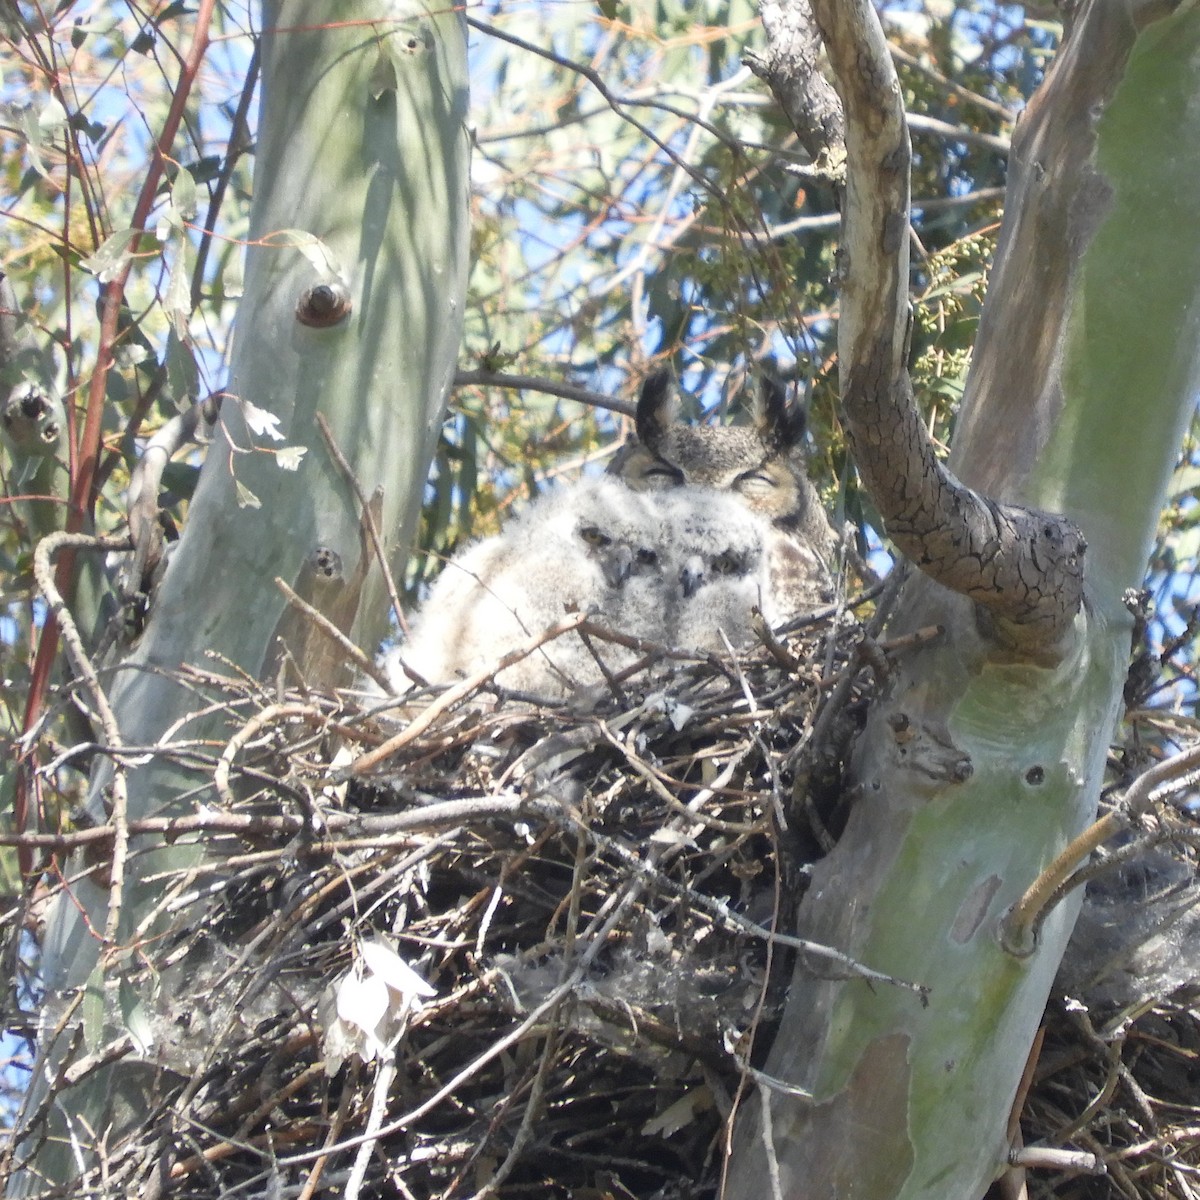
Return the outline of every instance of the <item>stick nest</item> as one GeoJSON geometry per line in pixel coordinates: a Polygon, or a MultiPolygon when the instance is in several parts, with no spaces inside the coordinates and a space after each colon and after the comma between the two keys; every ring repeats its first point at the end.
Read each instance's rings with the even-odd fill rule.
{"type": "MultiPolygon", "coordinates": [[[[267,694],[260,684],[193,670],[188,683],[228,714],[227,743],[206,772],[197,809],[168,827],[131,824],[130,854],[165,853],[156,935],[108,971],[108,1045],[83,1070],[110,1056],[142,1059],[154,1078],[152,1111],[131,1111],[83,1153],[99,1193],[148,1196],[322,1195],[409,1196],[685,1196],[713,1194],[721,1171],[723,1122],[745,1091],[748,1065],[764,1055],[796,954],[771,942],[772,928],[789,929],[809,864],[837,827],[842,762],[860,722],[870,681],[854,616],[828,612],[745,653],[697,660],[662,653],[575,701],[547,706],[481,686],[448,704],[436,689],[391,701],[359,692],[267,694]],[[367,1035],[380,955],[428,982],[432,996],[384,990],[388,1008],[367,1035]],[[202,838],[205,852],[179,868],[162,846],[202,838]],[[837,705],[815,726],[819,707],[833,695],[837,705]],[[393,749],[365,772],[383,743],[393,749]]],[[[25,1118],[38,1135],[61,1136],[49,1104],[25,1118]]]]}
{"type": "MultiPolygon", "coordinates": [[[[206,763],[193,815],[131,829],[131,853],[163,855],[155,934],[106,967],[105,993],[64,1083],[76,1083],[115,1057],[145,1063],[148,1083],[136,1110],[116,1105],[117,1125],[94,1138],[56,1124],[52,1093],[22,1117],[28,1137],[11,1168],[45,1136],[74,1138],[86,1177],[70,1194],[156,1197],[319,1196],[643,1198],[710,1197],[719,1194],[730,1116],[755,1088],[799,953],[790,933],[811,864],[833,845],[844,816],[843,770],[887,655],[849,612],[829,612],[745,653],[691,661],[663,655],[577,701],[547,706],[482,685],[464,694],[414,693],[400,703],[360,692],[268,694],[254,682],[192,670],[188,683],[229,716],[225,749],[206,763]],[[202,839],[203,856],[163,848],[202,839]],[[430,990],[405,984],[410,969],[430,990]]],[[[1110,1168],[1105,1176],[1070,1171],[1029,1175],[1028,1197],[1191,1197],[1199,1166],[1200,1015],[1177,998],[1150,997],[1114,1039],[1098,1003],[1051,1001],[1041,1057],[1023,1111],[1024,1142],[1091,1150],[1110,1168]]],[[[801,967],[819,972],[832,964],[810,946],[801,967]]]]}

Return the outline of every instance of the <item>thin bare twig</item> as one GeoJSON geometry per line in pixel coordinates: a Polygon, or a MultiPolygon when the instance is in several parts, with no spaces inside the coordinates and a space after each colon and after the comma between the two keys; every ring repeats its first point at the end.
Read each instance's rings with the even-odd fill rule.
{"type": "Polygon", "coordinates": [[[1078,869],[1096,849],[1129,827],[1133,818],[1145,812],[1154,801],[1178,787],[1192,785],[1200,766],[1200,748],[1200,743],[1183,750],[1139,776],[1129,788],[1117,808],[1095,822],[1069,844],[1042,872],[1008,913],[1001,927],[1001,942],[1009,952],[1022,957],[1028,956],[1036,948],[1038,932],[1049,914],[1081,881],[1077,876],[1078,869]]]}
{"type": "Polygon", "coordinates": [[[278,575],[273,581],[284,597],[288,604],[302,614],[325,636],[332,641],[367,675],[387,693],[391,692],[391,682],[387,675],[373,660],[316,608],[305,601],[278,575]]]}
{"type": "Polygon", "coordinates": [[[75,673],[84,683],[92,700],[106,738],[115,751],[113,780],[110,788],[113,843],[109,869],[110,893],[104,940],[114,946],[118,934],[124,887],[124,873],[128,850],[127,807],[127,787],[123,764],[119,754],[122,738],[118,722],[94,669],[72,617],[58,589],[53,564],[54,557],[62,550],[114,551],[131,549],[128,537],[96,537],[75,533],[56,533],[43,538],[34,551],[34,574],[40,590],[59,625],[62,640],[75,673]]]}
{"type": "Polygon", "coordinates": [[[216,393],[193,405],[167,422],[148,442],[131,474],[127,497],[127,518],[135,555],[122,572],[122,590],[127,598],[147,587],[149,578],[162,557],[164,540],[159,518],[160,512],[158,498],[164,471],[172,456],[184,446],[200,439],[202,425],[206,434],[211,432],[220,410],[222,394],[216,393]]]}
{"type": "Polygon", "coordinates": [[[890,53],[895,61],[914,71],[918,72],[957,99],[986,111],[1010,125],[1015,123],[1018,114],[1001,103],[971,90],[958,83],[895,44],[889,44],[890,53]]]}
{"type": "Polygon", "coordinates": [[[633,418],[636,414],[636,407],[633,403],[613,398],[576,385],[536,376],[510,374],[482,369],[457,371],[454,378],[454,388],[475,386],[534,391],[571,400],[590,407],[603,409],[633,418]]]}
{"type": "Polygon", "coordinates": [[[321,718],[320,710],[309,704],[273,704],[259,711],[242,726],[229,740],[218,761],[214,774],[214,785],[221,800],[232,810],[237,801],[230,789],[229,779],[233,761],[239,751],[262,730],[278,721],[299,717],[321,718]]]}
{"type": "Polygon", "coordinates": [[[571,615],[523,643],[496,662],[449,689],[423,710],[403,731],[375,749],[360,756],[347,768],[350,776],[362,775],[414,740],[423,732],[443,713],[459,701],[476,691],[500,672],[522,660],[545,644],[576,629],[586,621],[586,613],[579,612],[571,615]]]}

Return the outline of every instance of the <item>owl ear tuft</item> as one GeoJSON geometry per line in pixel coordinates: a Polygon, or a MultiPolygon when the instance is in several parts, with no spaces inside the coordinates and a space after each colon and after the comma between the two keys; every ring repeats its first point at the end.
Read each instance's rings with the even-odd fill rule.
{"type": "Polygon", "coordinates": [[[760,392],[754,407],[754,424],[765,441],[779,451],[788,452],[802,444],[806,428],[806,415],[801,405],[789,399],[787,386],[772,376],[765,374],[761,378],[760,392]]]}
{"type": "Polygon", "coordinates": [[[665,438],[671,425],[676,421],[679,407],[670,371],[665,369],[656,372],[646,378],[641,386],[636,411],[636,429],[639,440],[652,451],[656,451],[665,438]]]}

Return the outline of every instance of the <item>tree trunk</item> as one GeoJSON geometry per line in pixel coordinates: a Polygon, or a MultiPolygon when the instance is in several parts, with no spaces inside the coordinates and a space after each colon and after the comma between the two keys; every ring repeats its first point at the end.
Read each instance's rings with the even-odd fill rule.
{"type": "MultiPolygon", "coordinates": [[[[1058,645],[1014,651],[977,604],[921,576],[908,582],[892,633],[939,623],[946,635],[899,662],[859,744],[853,775],[859,798],[839,846],[817,868],[799,916],[800,935],[836,947],[870,967],[930,986],[928,1006],[908,992],[852,980],[818,980],[801,962],[766,1072],[811,1096],[763,1087],[739,1120],[728,1196],[741,1200],[763,1197],[979,1197],[1006,1164],[1008,1113],[1075,915],[1069,903],[1051,913],[1031,954],[1004,948],[999,932],[1005,914],[1050,861],[1093,819],[1127,664],[1130,623],[1121,594],[1140,583],[1166,485],[1195,396],[1200,251],[1178,239],[1200,166],[1200,137],[1189,111],[1200,94],[1200,18],[1193,9],[1093,1],[1084,8],[1016,133],[1003,232],[950,466],[965,485],[1007,503],[1063,514],[1079,526],[1088,544],[1083,607],[1058,645]]],[[[854,162],[851,153],[847,225],[853,220],[854,162]]],[[[842,342],[843,370],[856,349],[842,342]]]]}
{"type": "MultiPolygon", "coordinates": [[[[308,684],[348,683],[343,658],[290,609],[273,581],[277,576],[361,645],[371,650],[387,628],[387,589],[369,527],[373,519],[392,569],[400,571],[411,542],[458,350],[467,272],[469,155],[465,26],[454,10],[418,0],[351,0],[319,15],[303,0],[272,0],[264,5],[262,99],[247,270],[229,387],[184,532],[153,602],[146,630],[114,675],[109,695],[123,745],[161,746],[153,756],[97,772],[90,794],[91,816],[117,828],[110,860],[88,876],[95,862],[73,863],[70,886],[51,915],[44,944],[43,1052],[53,1068],[63,1064],[80,1021],[89,1051],[121,1038],[125,1023],[116,1000],[125,963],[197,918],[193,905],[168,921],[159,905],[163,884],[141,881],[194,864],[205,851],[197,840],[166,845],[124,837],[124,822],[149,815],[176,815],[213,801],[211,770],[172,750],[171,742],[224,744],[232,731],[225,713],[185,720],[201,700],[178,676],[183,663],[270,679],[277,670],[300,671],[308,684]],[[316,423],[321,416],[370,505],[371,521],[316,423]],[[298,469],[284,469],[272,451],[286,445],[306,448],[298,469]],[[276,418],[280,441],[274,441],[260,413],[276,418]],[[87,1000],[72,1010],[72,996],[86,984],[87,1000]]],[[[144,1076],[129,1054],[109,1071],[95,1071],[74,1089],[58,1088],[55,1105],[81,1140],[77,1159],[48,1145],[37,1157],[37,1171],[64,1181],[96,1165],[92,1140],[78,1131],[123,1126],[122,1097],[134,1117],[145,1115],[144,1076]]],[[[34,1088],[25,1110],[32,1113],[44,1091],[34,1088]]],[[[166,994],[164,1007],[179,1006],[182,996],[166,994]]],[[[17,1187],[35,1187],[32,1171],[17,1187]]]]}

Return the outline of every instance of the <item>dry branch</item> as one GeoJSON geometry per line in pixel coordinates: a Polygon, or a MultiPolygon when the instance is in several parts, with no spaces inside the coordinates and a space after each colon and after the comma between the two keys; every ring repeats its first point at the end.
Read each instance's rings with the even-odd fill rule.
{"type": "Polygon", "coordinates": [[[822,48],[808,0],[779,1],[767,0],[760,7],[760,15],[767,34],[767,44],[763,55],[748,58],[750,68],[771,86],[818,171],[830,175],[837,183],[844,183],[845,157],[845,121],[840,98],[818,67],[822,48]]]}
{"type": "MultiPolygon", "coordinates": [[[[862,704],[869,676],[887,677],[914,639],[863,643],[863,630],[831,613],[767,647],[695,664],[663,654],[625,679],[626,706],[603,694],[584,705],[507,706],[476,690],[426,719],[395,760],[377,763],[370,784],[345,779],[337,747],[376,746],[393,730],[376,698],[299,689],[276,695],[250,679],[189,670],[197,708],[224,709],[230,720],[223,747],[120,747],[170,757],[194,771],[205,748],[209,785],[196,788],[193,812],[27,839],[45,850],[87,845],[94,860],[120,832],[134,852],[182,838],[203,837],[211,852],[205,865],[161,875],[161,913],[176,914],[175,927],[110,967],[113,991],[177,998],[163,1013],[144,999],[154,1029],[174,1031],[154,1052],[173,1062],[181,1082],[144,1125],[108,1142],[103,1169],[130,1194],[144,1194],[155,1171],[200,1198],[244,1189],[264,1169],[296,1170],[323,1188],[348,1186],[356,1162],[365,1169],[363,1195],[384,1186],[383,1165],[419,1200],[463,1200],[486,1186],[513,1200],[538,1189],[593,1186],[600,1160],[634,1196],[716,1186],[724,1098],[743,1086],[770,1092],[789,1086],[765,1073],[752,1043],[778,1019],[794,959],[819,978],[865,976],[877,990],[903,982],[785,930],[807,868],[776,879],[778,868],[822,853],[805,814],[837,832],[840,781],[814,791],[806,763],[837,751],[850,707],[862,704]],[[384,1100],[374,1065],[323,1070],[321,988],[346,972],[352,941],[388,932],[440,994],[413,1018],[396,1048],[396,1083],[384,1100]],[[657,697],[666,691],[692,716],[677,730],[657,697]],[[192,993],[151,984],[179,963],[192,993]],[[215,910],[194,924],[196,892],[210,892],[215,910]],[[603,1122],[585,1115],[603,1097],[603,1122]]],[[[1135,1077],[1169,1095],[1173,1050],[1115,1057],[1068,1010],[1052,1017],[1051,1054],[1031,1092],[1025,1140],[1042,1143],[1055,1127],[1080,1129],[1067,1154],[1032,1154],[1032,1168],[1076,1164],[1075,1147],[1127,1176],[1161,1157],[1171,1119],[1155,1099],[1161,1136],[1099,1143],[1104,1120],[1130,1132],[1145,1113],[1113,1114],[1135,1077]],[[1103,1117],[1088,1105],[1109,1078],[1122,1080],[1103,1117]]],[[[92,1074],[100,1063],[142,1054],[131,1036],[80,1049],[61,1086],[92,1074]]],[[[1179,1014],[1180,1037],[1200,1039],[1194,1015],[1179,1014]]],[[[414,694],[403,721],[435,706],[414,694]]],[[[53,1104],[24,1114],[36,1127],[53,1104]]]]}

